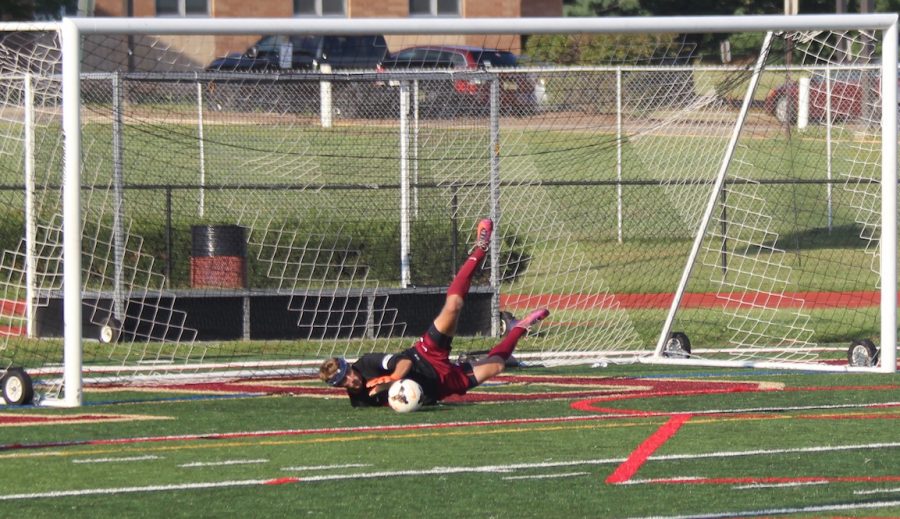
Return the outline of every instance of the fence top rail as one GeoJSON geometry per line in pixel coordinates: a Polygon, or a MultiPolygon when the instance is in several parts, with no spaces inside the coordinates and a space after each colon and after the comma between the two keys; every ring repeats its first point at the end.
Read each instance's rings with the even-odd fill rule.
{"type": "Polygon", "coordinates": [[[178,19],[156,18],[65,18],[62,23],[70,23],[83,34],[109,34],[120,33],[143,34],[370,34],[375,32],[387,34],[477,34],[481,33],[518,34],[542,34],[563,32],[613,33],[670,32],[699,33],[749,31],[820,30],[882,30],[897,25],[898,13],[877,13],[873,14],[855,14],[716,16],[656,17],[478,18],[465,19],[431,18],[308,19],[304,18],[182,18],[178,19]]]}
{"type": "MultiPolygon", "coordinates": [[[[232,80],[239,78],[255,78],[265,80],[290,80],[307,79],[319,81],[323,79],[340,80],[382,80],[395,78],[404,79],[443,79],[449,76],[457,78],[493,78],[497,73],[508,74],[592,72],[627,72],[698,71],[726,72],[748,70],[746,65],[662,65],[658,66],[634,65],[563,65],[550,64],[538,66],[523,66],[506,68],[496,67],[477,70],[454,69],[450,70],[425,68],[374,72],[369,69],[349,69],[325,73],[318,71],[297,71],[289,70],[277,72],[268,71],[250,72],[241,71],[233,72],[200,71],[188,72],[82,72],[80,76],[83,80],[110,80],[119,75],[123,80],[153,81],[189,81],[232,80]]],[[[881,64],[870,63],[866,64],[788,66],[778,65],[765,67],[769,71],[812,72],[858,70],[881,70],[881,64]]],[[[20,81],[29,76],[37,76],[61,80],[61,74],[44,75],[15,73],[2,73],[0,81],[20,81]]]]}

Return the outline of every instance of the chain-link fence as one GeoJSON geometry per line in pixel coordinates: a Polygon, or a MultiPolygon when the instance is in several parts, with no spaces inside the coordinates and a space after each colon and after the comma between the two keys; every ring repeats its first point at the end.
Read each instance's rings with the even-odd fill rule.
{"type": "MultiPolygon", "coordinates": [[[[747,94],[754,73],[750,67],[675,66],[665,53],[635,63],[463,68],[410,66],[364,70],[213,71],[187,64],[176,50],[156,45],[131,72],[86,70],[81,80],[83,269],[86,334],[110,345],[87,350],[86,364],[192,363],[207,360],[257,362],[394,348],[423,331],[441,305],[444,289],[471,245],[474,226],[483,216],[496,219],[498,234],[486,270],[478,275],[461,331],[468,350],[490,346],[506,321],[534,306],[550,306],[553,317],[521,351],[574,356],[632,354],[653,348],[698,232],[706,236],[687,289],[705,302],[683,308],[675,325],[691,331],[696,346],[744,345],[760,329],[803,315],[803,345],[871,334],[876,320],[864,302],[878,285],[873,263],[877,225],[877,98],[863,78],[875,65],[810,62],[792,68],[765,62],[756,89],[747,94]],[[860,302],[850,310],[812,310],[810,293],[853,293],[860,302]],[[770,308],[731,293],[772,295],[792,303],[773,307],[776,317],[746,319],[770,308]],[[710,193],[722,168],[727,170],[720,192],[710,193]],[[745,305],[741,319],[734,318],[732,304],[745,305]],[[745,319],[737,332],[727,323],[745,319]],[[704,211],[714,217],[701,229],[704,211]]],[[[59,335],[61,327],[61,99],[57,72],[29,74],[20,66],[4,77],[3,119],[9,136],[0,155],[1,195],[13,209],[34,202],[26,212],[11,210],[4,236],[7,301],[36,301],[31,320],[9,314],[10,337],[59,335]],[[22,240],[21,228],[32,229],[34,240],[22,240]],[[24,124],[27,113],[35,113],[36,124],[24,124]]],[[[17,364],[45,363],[30,345],[5,348],[17,364]]],[[[781,349],[787,342],[762,332],[758,342],[781,349]]]]}

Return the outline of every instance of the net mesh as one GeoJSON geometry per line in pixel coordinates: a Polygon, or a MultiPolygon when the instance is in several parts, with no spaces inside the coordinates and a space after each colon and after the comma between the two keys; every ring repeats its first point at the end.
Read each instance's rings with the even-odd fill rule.
{"type": "MultiPolygon", "coordinates": [[[[819,32],[775,34],[743,121],[739,116],[755,65],[710,66],[688,41],[674,34],[634,35],[410,36],[319,39],[319,50],[331,45],[330,69],[318,67],[301,41],[286,37],[261,39],[250,53],[221,55],[235,37],[184,35],[153,37],[128,35],[84,36],[82,68],[82,235],[85,372],[97,376],[205,372],[237,364],[241,376],[295,373],[296,361],[402,349],[426,329],[443,304],[444,290],[471,246],[477,220],[493,215],[499,238],[466,303],[455,351],[487,350],[509,322],[542,305],[552,316],[520,344],[516,355],[550,364],[630,359],[653,351],[697,232],[704,235],[672,326],[690,337],[693,358],[823,362],[823,350],[845,348],[852,339],[877,336],[880,143],[880,85],[873,31],[819,32]],[[715,177],[726,166],[724,188],[713,193],[715,177]],[[740,134],[732,154],[727,147],[736,127],[740,134]],[[702,216],[712,202],[711,220],[701,229],[702,216]]],[[[18,365],[53,375],[62,361],[61,192],[62,152],[59,38],[53,31],[21,31],[0,32],[0,170],[7,213],[2,232],[2,356],[7,366],[18,365]]]]}

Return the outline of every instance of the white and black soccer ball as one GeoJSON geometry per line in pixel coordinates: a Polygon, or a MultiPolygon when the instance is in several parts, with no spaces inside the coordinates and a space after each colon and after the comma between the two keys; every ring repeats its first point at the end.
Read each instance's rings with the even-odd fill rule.
{"type": "Polygon", "coordinates": [[[423,390],[420,384],[410,379],[403,379],[395,382],[391,385],[388,391],[388,402],[390,407],[397,412],[402,413],[406,413],[415,411],[421,408],[423,400],[423,390]]]}

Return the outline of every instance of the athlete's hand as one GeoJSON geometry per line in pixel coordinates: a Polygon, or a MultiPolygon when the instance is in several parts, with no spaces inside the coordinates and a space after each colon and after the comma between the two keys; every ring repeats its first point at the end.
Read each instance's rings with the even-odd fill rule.
{"type": "Polygon", "coordinates": [[[397,380],[390,375],[386,375],[384,376],[376,377],[368,381],[366,385],[369,389],[383,384],[389,384],[397,380]]]}

